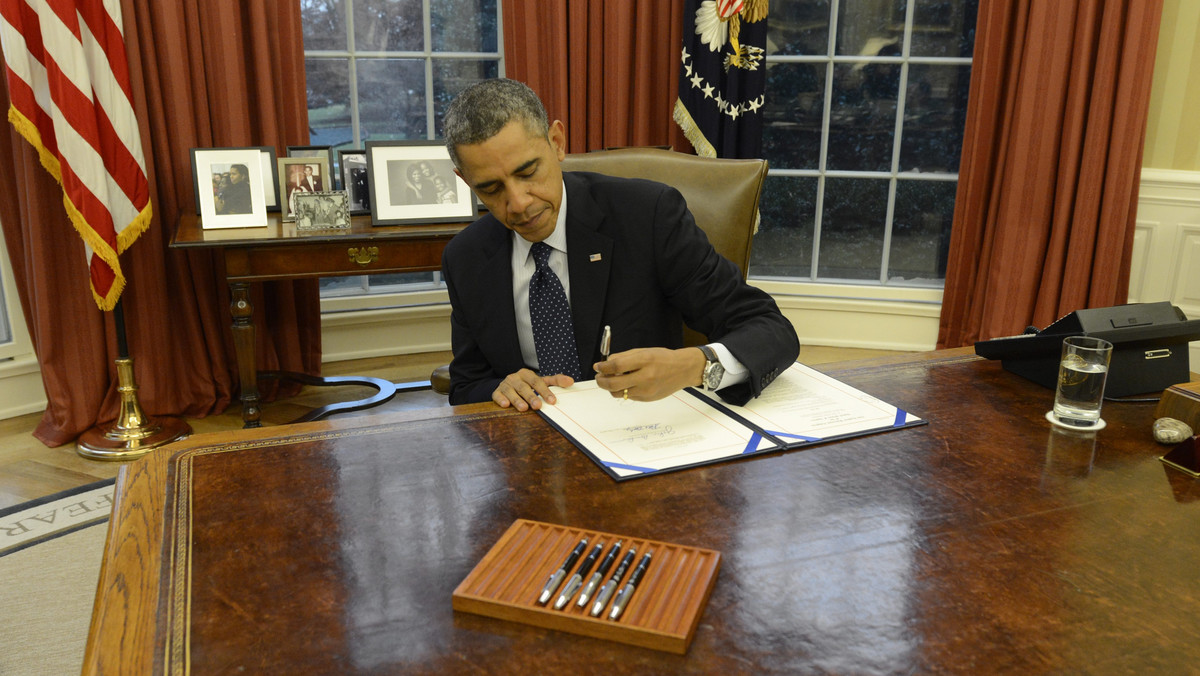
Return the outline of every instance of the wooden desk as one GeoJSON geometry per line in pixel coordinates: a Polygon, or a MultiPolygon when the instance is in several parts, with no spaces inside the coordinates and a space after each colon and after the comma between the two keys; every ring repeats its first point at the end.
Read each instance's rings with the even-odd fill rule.
{"type": "Polygon", "coordinates": [[[240,392],[245,428],[259,427],[261,415],[255,349],[255,332],[249,282],[318,277],[427,271],[440,269],[442,251],[450,239],[469,223],[373,227],[369,216],[353,216],[351,228],[341,231],[300,232],[292,222],[283,222],[280,213],[269,213],[268,227],[221,229],[203,229],[197,214],[184,213],[170,243],[171,248],[190,249],[218,249],[224,258],[231,297],[232,328],[239,370],[240,392]]]}
{"type": "Polygon", "coordinates": [[[830,370],[836,377],[928,419],[926,426],[616,484],[538,417],[482,405],[396,417],[373,416],[192,438],[121,469],[85,661],[84,674],[335,673],[878,673],[1186,673],[1200,663],[1200,584],[1200,483],[1168,470],[1156,458],[1165,450],[1150,439],[1154,404],[1106,403],[1107,429],[1087,438],[1056,431],[1043,418],[1053,394],[964,349],[842,365],[830,370]],[[681,656],[452,611],[450,594],[517,517],[718,550],[724,563],[688,654],[681,656]]]}

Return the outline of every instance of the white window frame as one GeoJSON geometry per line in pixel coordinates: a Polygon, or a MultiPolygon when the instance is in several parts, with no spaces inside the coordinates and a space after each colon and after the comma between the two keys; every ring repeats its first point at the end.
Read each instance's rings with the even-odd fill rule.
{"type": "Polygon", "coordinates": [[[846,298],[940,304],[944,280],[936,283],[897,283],[888,280],[897,181],[957,181],[958,173],[933,172],[923,173],[899,171],[909,65],[972,65],[972,57],[911,57],[911,47],[916,1],[907,1],[901,56],[881,56],[836,55],[838,21],[842,0],[831,0],[829,32],[825,55],[770,55],[771,63],[807,63],[826,64],[820,150],[817,169],[769,169],[769,176],[788,177],[815,177],[818,182],[815,206],[813,244],[808,277],[786,277],[750,274],[751,279],[776,294],[825,298],[846,298]],[[889,172],[827,170],[830,119],[836,65],[857,63],[899,64],[901,68],[898,86],[894,136],[889,172]],[[879,280],[823,278],[818,275],[826,178],[888,179],[889,188],[879,280]],[[890,290],[882,294],[880,287],[890,290]]]}
{"type": "MultiPolygon", "coordinates": [[[[505,69],[503,42],[503,14],[500,0],[497,0],[497,52],[462,52],[436,51],[432,50],[431,0],[422,0],[423,50],[387,51],[356,50],[353,0],[345,0],[346,50],[305,50],[304,58],[332,58],[347,59],[348,67],[351,127],[354,147],[362,148],[357,81],[358,59],[420,59],[424,62],[426,121],[426,139],[436,139],[436,126],[433,75],[434,61],[466,59],[472,60],[496,59],[498,76],[504,77],[505,69]]],[[[373,292],[369,274],[358,277],[360,293],[348,289],[324,290],[320,293],[322,313],[348,312],[371,309],[390,309],[449,302],[440,271],[432,271],[432,282],[409,285],[389,285],[373,292]]]]}

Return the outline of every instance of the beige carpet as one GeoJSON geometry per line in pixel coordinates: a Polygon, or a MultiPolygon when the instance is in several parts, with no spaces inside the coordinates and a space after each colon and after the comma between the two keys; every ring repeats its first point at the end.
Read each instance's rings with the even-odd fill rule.
{"type": "Polygon", "coordinates": [[[96,589],[111,505],[112,484],[65,496],[55,496],[0,512],[0,674],[7,676],[62,676],[80,674],[96,589]],[[5,539],[14,540],[17,535],[24,536],[25,542],[5,545],[5,539]]]}

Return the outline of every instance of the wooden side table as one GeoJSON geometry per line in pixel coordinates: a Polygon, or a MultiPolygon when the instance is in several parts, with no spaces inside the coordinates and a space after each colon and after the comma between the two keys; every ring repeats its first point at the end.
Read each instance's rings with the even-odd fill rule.
{"type": "MultiPolygon", "coordinates": [[[[269,213],[267,227],[204,229],[198,215],[186,212],[181,218],[169,246],[181,249],[217,249],[223,255],[231,294],[232,331],[236,350],[244,426],[249,428],[262,426],[255,352],[255,329],[249,287],[250,282],[318,277],[429,271],[440,269],[442,251],[451,238],[469,223],[445,223],[426,225],[373,226],[369,216],[354,216],[349,230],[308,232],[298,231],[293,222],[284,222],[279,213],[269,213]]],[[[386,392],[386,380],[362,378],[352,382],[382,388],[380,394],[362,401],[362,406],[338,406],[336,410],[351,410],[377,404],[387,400],[396,391],[386,392]]],[[[273,377],[288,377],[292,374],[273,372],[273,377]]],[[[312,385],[312,376],[303,381],[312,385]]],[[[335,384],[348,384],[344,378],[335,384]]]]}

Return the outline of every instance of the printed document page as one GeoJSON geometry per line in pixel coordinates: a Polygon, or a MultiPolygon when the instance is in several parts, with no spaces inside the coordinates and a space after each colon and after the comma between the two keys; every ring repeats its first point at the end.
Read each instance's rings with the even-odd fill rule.
{"type": "Polygon", "coordinates": [[[776,450],[781,447],[773,440],[765,438],[749,427],[685,390],[656,402],[641,402],[616,398],[596,385],[595,381],[584,381],[567,388],[553,387],[557,405],[544,405],[539,412],[614,477],[619,479],[766,450],[776,450]]]}
{"type": "Polygon", "coordinates": [[[919,418],[802,364],[794,363],[757,397],[744,406],[734,406],[722,403],[714,393],[702,392],[696,394],[709,398],[789,445],[912,425],[922,422],[919,418]]]}

